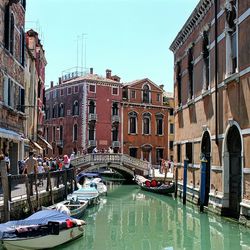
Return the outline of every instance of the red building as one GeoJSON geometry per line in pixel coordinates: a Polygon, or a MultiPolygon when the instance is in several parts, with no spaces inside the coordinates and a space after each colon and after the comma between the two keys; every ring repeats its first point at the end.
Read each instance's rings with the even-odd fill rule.
{"type": "Polygon", "coordinates": [[[168,159],[168,107],[163,104],[163,91],[162,87],[158,86],[147,78],[145,79],[139,80],[126,84],[123,89],[123,103],[122,101],[123,113],[122,127],[123,135],[123,143],[122,152],[131,156],[151,162],[154,165],[158,165],[161,158],[168,159]]]}
{"type": "Polygon", "coordinates": [[[65,154],[69,154],[73,151],[77,153],[87,152],[91,152],[95,146],[100,150],[107,150],[111,145],[118,153],[120,146],[121,139],[120,110],[122,95],[122,85],[118,76],[111,76],[111,70],[106,70],[106,78],[93,73],[92,67],[90,73],[83,76],[79,76],[79,72],[70,73],[59,79],[59,84],[53,87],[53,82],[50,88],[46,90],[46,109],[45,132],[46,139],[52,144],[53,148],[52,152],[46,152],[54,156],[65,154]]]}

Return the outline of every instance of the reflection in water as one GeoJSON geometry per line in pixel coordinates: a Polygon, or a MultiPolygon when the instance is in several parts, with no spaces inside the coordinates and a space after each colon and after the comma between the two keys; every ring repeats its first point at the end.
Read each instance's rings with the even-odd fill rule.
{"type": "Polygon", "coordinates": [[[87,213],[84,218],[87,223],[85,234],[83,238],[71,243],[56,249],[65,249],[102,250],[110,249],[115,250],[158,250],[195,249],[206,250],[213,249],[226,250],[230,249],[237,250],[250,250],[250,230],[223,218],[205,214],[199,214],[198,207],[188,204],[184,207],[181,201],[165,196],[144,192],[139,189],[135,186],[121,186],[117,187],[112,187],[107,197],[104,197],[102,203],[98,206],[88,209],[87,213]]]}

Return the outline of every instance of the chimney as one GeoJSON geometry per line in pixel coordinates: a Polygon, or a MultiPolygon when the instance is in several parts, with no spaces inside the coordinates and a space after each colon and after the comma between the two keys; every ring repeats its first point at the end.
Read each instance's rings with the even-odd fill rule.
{"type": "Polygon", "coordinates": [[[93,74],[93,68],[91,66],[90,70],[90,74],[93,74]]]}
{"type": "Polygon", "coordinates": [[[59,86],[62,82],[62,78],[60,77],[59,76],[58,80],[59,86]]]}
{"type": "Polygon", "coordinates": [[[111,70],[110,69],[106,69],[106,77],[107,79],[111,79],[111,70]]]}
{"type": "Polygon", "coordinates": [[[51,81],[50,84],[50,88],[53,88],[53,81],[51,81]]]}

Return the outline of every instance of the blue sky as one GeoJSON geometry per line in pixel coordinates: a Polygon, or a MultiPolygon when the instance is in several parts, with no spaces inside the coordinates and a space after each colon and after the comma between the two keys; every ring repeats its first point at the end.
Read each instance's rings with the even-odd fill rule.
{"type": "Polygon", "coordinates": [[[113,74],[120,76],[122,82],[129,82],[137,79],[148,78],[158,85],[163,84],[166,91],[173,91],[173,54],[169,49],[170,45],[199,1],[197,0],[69,0],[28,0],[26,8],[26,30],[32,28],[36,30],[40,35],[45,50],[47,62],[46,71],[46,85],[49,86],[50,81],[57,82],[63,71],[76,66],[85,66],[94,68],[94,73],[105,76],[105,69],[111,69],[113,74]],[[81,38],[82,34],[85,34],[86,40],[81,38]],[[85,59],[85,40],[86,42],[86,62],[85,59]]]}

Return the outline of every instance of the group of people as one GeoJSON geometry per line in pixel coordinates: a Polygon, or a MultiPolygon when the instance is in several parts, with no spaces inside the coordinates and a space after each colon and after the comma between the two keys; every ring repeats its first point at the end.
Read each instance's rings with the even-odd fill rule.
{"type": "Polygon", "coordinates": [[[74,154],[72,153],[70,157],[67,155],[62,156],[64,157],[60,157],[52,158],[42,157],[38,154],[37,158],[32,150],[30,153],[29,151],[29,157],[26,159],[18,162],[19,168],[19,174],[24,174],[41,173],[50,171],[63,170],[72,167],[70,161],[74,158],[74,154]]]}
{"type": "Polygon", "coordinates": [[[169,160],[167,160],[161,159],[160,163],[160,167],[159,171],[161,174],[166,173],[168,172],[173,173],[174,164],[173,161],[169,160]]]}
{"type": "Polygon", "coordinates": [[[108,149],[109,150],[104,149],[98,150],[96,146],[92,151],[92,153],[95,153],[93,154],[98,153],[114,153],[114,150],[111,145],[108,149]]]}

